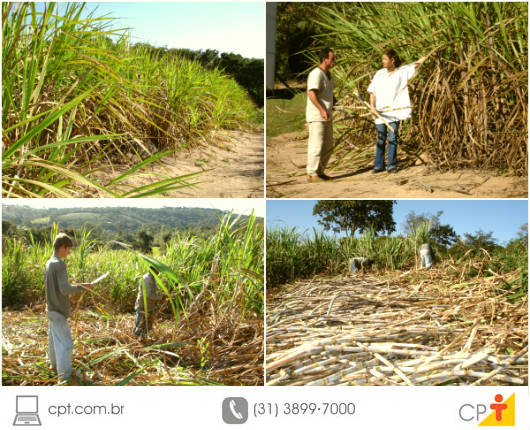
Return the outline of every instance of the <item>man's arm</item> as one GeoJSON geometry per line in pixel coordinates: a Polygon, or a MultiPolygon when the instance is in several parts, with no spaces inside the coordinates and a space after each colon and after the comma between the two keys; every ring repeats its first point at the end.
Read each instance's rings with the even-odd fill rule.
{"type": "Polygon", "coordinates": [[[425,56],[421,58],[414,63],[414,67],[417,69],[427,58],[427,56],[425,56]]]}
{"type": "Polygon", "coordinates": [[[54,264],[53,269],[56,273],[56,278],[60,292],[64,295],[67,295],[79,293],[84,289],[78,286],[71,286],[68,281],[68,277],[66,271],[66,267],[64,263],[60,264],[54,264]]]}
{"type": "Polygon", "coordinates": [[[369,93],[370,95],[370,113],[375,115],[376,114],[376,110],[375,105],[376,98],[374,93],[369,93]]]}
{"type": "Polygon", "coordinates": [[[308,96],[312,103],[316,106],[320,113],[320,114],[324,120],[328,120],[329,119],[329,115],[327,111],[323,107],[319,101],[317,95],[317,91],[316,89],[312,89],[308,91],[308,96]]]}
{"type": "Polygon", "coordinates": [[[60,292],[64,295],[75,294],[80,293],[85,290],[91,289],[94,285],[90,283],[83,283],[73,286],[69,284],[66,269],[64,262],[60,265],[57,265],[54,269],[56,272],[56,277],[58,284],[60,292]]]}

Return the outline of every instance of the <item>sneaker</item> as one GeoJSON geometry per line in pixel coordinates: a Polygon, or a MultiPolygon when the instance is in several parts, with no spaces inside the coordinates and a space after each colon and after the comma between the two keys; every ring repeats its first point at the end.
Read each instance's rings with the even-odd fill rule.
{"type": "Polygon", "coordinates": [[[397,168],[393,168],[391,169],[390,169],[386,172],[391,173],[397,173],[398,169],[397,168]]]}
{"type": "Polygon", "coordinates": [[[380,173],[384,171],[384,169],[376,169],[374,168],[371,173],[374,174],[380,173]]]}

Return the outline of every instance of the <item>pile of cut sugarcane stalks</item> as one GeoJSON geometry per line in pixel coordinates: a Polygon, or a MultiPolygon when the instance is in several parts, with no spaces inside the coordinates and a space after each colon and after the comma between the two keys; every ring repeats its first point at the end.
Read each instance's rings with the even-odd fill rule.
{"type": "MultiPolygon", "coordinates": [[[[373,116],[369,111],[369,107],[360,104],[360,99],[348,95],[341,98],[334,114],[334,129],[335,146],[333,150],[334,156],[327,167],[331,171],[338,171],[346,169],[360,169],[373,167],[373,161],[377,137],[373,116]]],[[[406,155],[400,158],[401,167],[413,165],[423,152],[422,148],[410,147],[404,142],[400,142],[400,148],[406,155]]],[[[391,109],[381,110],[381,113],[399,110],[404,108],[391,109]]]]}
{"type": "Polygon", "coordinates": [[[370,110],[365,106],[361,106],[359,101],[350,96],[346,96],[341,99],[334,115],[334,142],[335,146],[333,152],[334,156],[327,167],[331,170],[340,170],[346,168],[350,169],[352,168],[359,169],[373,165],[373,158],[375,154],[375,142],[373,135],[375,128],[373,120],[364,116],[370,110]]]}
{"type": "Polygon", "coordinates": [[[528,296],[512,304],[506,297],[510,292],[499,288],[512,278],[517,279],[518,273],[474,279],[468,282],[458,283],[444,276],[443,270],[438,269],[427,272],[412,271],[386,279],[360,275],[324,280],[298,282],[267,298],[267,348],[266,379],[268,385],[528,385],[528,296]]]}
{"type": "MultiPolygon", "coordinates": [[[[78,321],[72,324],[72,333],[75,343],[72,359],[74,367],[80,376],[71,385],[263,385],[263,319],[259,316],[247,315],[243,321],[236,309],[208,308],[191,307],[188,319],[181,318],[177,327],[172,317],[162,317],[155,320],[154,328],[146,339],[137,338],[130,333],[134,323],[134,314],[104,314],[88,308],[78,311],[78,321]]],[[[55,385],[59,382],[47,362],[48,324],[43,304],[20,311],[9,311],[4,309],[2,313],[2,385],[55,385]]]]}

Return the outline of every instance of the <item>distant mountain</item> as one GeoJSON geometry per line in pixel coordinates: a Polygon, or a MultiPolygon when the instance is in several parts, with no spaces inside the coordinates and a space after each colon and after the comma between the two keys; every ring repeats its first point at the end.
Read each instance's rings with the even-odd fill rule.
{"type": "MultiPolygon", "coordinates": [[[[135,231],[145,226],[159,228],[163,226],[173,229],[183,230],[217,226],[219,222],[227,212],[216,209],[194,208],[171,208],[167,207],[154,209],[122,207],[78,208],[56,208],[38,209],[27,206],[10,205],[3,203],[2,208],[2,219],[20,227],[39,228],[50,226],[55,222],[59,225],[60,229],[81,229],[85,227],[99,227],[104,230],[115,232],[121,231],[126,232],[135,231]]],[[[247,216],[241,217],[246,220],[247,216]]]]}

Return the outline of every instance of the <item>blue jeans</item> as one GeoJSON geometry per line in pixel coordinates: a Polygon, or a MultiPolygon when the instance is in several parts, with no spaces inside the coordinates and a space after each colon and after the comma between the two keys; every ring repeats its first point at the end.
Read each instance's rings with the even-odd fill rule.
{"type": "Polygon", "coordinates": [[[395,132],[390,131],[385,124],[376,124],[377,134],[376,154],[374,168],[376,170],[384,170],[385,166],[385,147],[388,131],[388,155],[387,170],[390,171],[397,168],[397,156],[396,158],[397,151],[398,135],[399,121],[389,123],[389,124],[395,132]]]}

